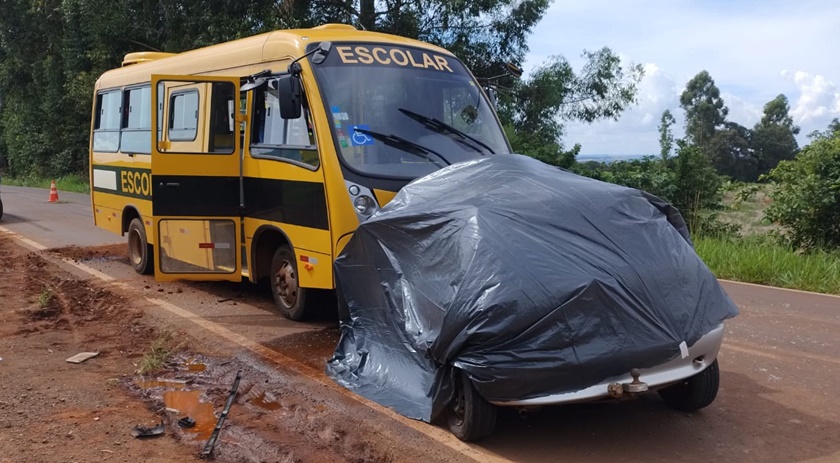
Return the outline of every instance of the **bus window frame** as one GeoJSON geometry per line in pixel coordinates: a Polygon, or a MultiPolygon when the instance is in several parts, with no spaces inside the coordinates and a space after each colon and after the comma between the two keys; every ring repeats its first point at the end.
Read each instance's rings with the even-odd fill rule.
{"type": "Polygon", "coordinates": [[[151,82],[144,82],[146,83],[134,84],[122,88],[123,95],[122,100],[123,110],[121,111],[122,115],[121,119],[119,152],[134,155],[151,155],[151,143],[148,151],[136,151],[138,150],[126,151],[122,151],[123,145],[122,140],[123,136],[123,132],[135,133],[142,132],[148,132],[150,139],[152,134],[151,119],[151,111],[155,109],[150,107],[150,111],[148,120],[149,128],[131,128],[127,127],[129,117],[127,111],[130,91],[135,90],[141,90],[144,88],[148,88],[150,93],[149,96],[149,105],[151,105],[151,82]]]}
{"type": "MultiPolygon", "coordinates": [[[[312,139],[315,144],[309,145],[301,145],[253,143],[254,132],[257,128],[256,109],[259,102],[265,102],[257,97],[257,92],[264,91],[264,87],[260,87],[251,91],[252,96],[249,108],[251,111],[251,124],[247,139],[248,155],[252,158],[283,162],[307,169],[313,172],[317,172],[323,163],[322,154],[318,144],[317,128],[316,126],[306,90],[302,87],[303,94],[302,97],[303,104],[302,115],[306,120],[308,126],[312,128],[312,139]],[[318,156],[318,165],[313,165],[305,162],[282,156],[269,154],[254,153],[252,148],[263,149],[283,150],[314,151],[318,156]]],[[[284,73],[270,76],[272,79],[278,77],[289,74],[284,73]]],[[[286,135],[284,123],[284,139],[286,135]]]]}
{"type": "Polygon", "coordinates": [[[121,148],[121,142],[122,108],[124,96],[122,87],[112,87],[114,88],[103,89],[96,92],[96,107],[95,112],[94,127],[101,125],[102,119],[102,104],[104,95],[110,93],[120,93],[120,107],[118,111],[120,121],[116,129],[108,129],[94,128],[91,141],[92,151],[106,153],[119,153],[121,148]],[[96,148],[96,133],[117,133],[117,139],[116,148],[112,150],[96,148]]]}
{"type": "MultiPolygon", "coordinates": [[[[191,89],[176,90],[171,92],[167,100],[167,126],[166,133],[168,141],[181,142],[194,142],[197,138],[199,125],[201,122],[201,117],[202,112],[201,107],[201,96],[198,89],[191,88],[191,89]],[[194,128],[192,138],[176,138],[172,136],[174,113],[175,108],[173,103],[175,98],[179,96],[185,96],[189,94],[196,94],[196,104],[195,108],[196,118],[196,125],[194,128]]],[[[187,130],[185,129],[176,129],[179,130],[187,130]]],[[[209,153],[201,153],[205,154],[209,153]]]]}

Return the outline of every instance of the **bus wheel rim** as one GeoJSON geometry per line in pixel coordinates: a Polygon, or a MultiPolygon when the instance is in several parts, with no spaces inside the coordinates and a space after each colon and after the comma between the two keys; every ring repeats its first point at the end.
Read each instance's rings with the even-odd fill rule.
{"type": "Polygon", "coordinates": [[[294,306],[297,300],[298,286],[294,268],[290,262],[283,260],[278,268],[275,276],[276,288],[280,301],[286,308],[290,308],[294,306]]]}
{"type": "Polygon", "coordinates": [[[138,265],[142,260],[142,243],[138,231],[132,230],[129,236],[129,244],[130,258],[133,265],[138,265]]]}

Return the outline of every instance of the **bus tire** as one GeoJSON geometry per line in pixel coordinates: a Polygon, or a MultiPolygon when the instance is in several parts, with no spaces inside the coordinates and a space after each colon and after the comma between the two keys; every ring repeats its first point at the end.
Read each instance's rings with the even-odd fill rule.
{"type": "Polygon", "coordinates": [[[128,243],[129,259],[132,266],[137,273],[145,275],[154,273],[153,256],[153,246],[148,243],[144,226],[139,218],[135,218],[130,223],[128,230],[128,243]]]}
{"type": "Polygon", "coordinates": [[[291,320],[298,321],[304,320],[308,314],[306,309],[307,289],[299,287],[299,277],[294,251],[287,245],[282,245],[276,249],[271,262],[270,285],[276,306],[283,316],[291,320]]]}

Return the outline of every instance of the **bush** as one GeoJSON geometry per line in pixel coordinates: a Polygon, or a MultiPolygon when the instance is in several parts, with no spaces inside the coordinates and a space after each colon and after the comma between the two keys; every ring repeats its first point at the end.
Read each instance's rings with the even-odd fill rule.
{"type": "Polygon", "coordinates": [[[840,134],[819,137],[807,146],[792,161],[783,161],[766,176],[777,184],[770,195],[774,202],[769,207],[766,213],[769,219],[787,228],[786,235],[793,246],[807,250],[820,248],[827,249],[840,249],[840,134]]]}

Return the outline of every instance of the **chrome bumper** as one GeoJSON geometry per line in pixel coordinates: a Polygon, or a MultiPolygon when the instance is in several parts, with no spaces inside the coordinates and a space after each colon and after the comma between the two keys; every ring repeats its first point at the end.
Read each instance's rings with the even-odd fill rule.
{"type": "MultiPolygon", "coordinates": [[[[723,337],[723,323],[698,340],[695,344],[688,348],[688,355],[679,357],[655,367],[644,369],[639,369],[641,381],[647,384],[649,390],[653,391],[697,374],[713,363],[717,356],[721,346],[723,337]]],[[[610,397],[609,386],[616,383],[623,384],[634,381],[629,372],[624,375],[609,378],[600,383],[578,391],[555,394],[523,400],[507,401],[495,401],[491,403],[500,406],[510,406],[529,407],[580,402],[586,402],[610,397]]]]}

